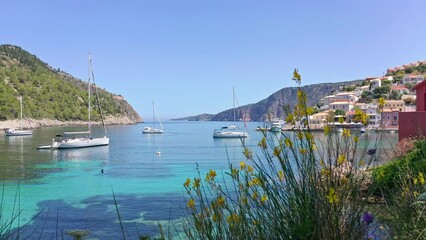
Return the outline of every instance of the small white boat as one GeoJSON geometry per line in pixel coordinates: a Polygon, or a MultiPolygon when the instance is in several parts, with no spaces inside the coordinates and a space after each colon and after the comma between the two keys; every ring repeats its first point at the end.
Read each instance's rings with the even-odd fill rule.
{"type": "Polygon", "coordinates": [[[272,122],[270,130],[272,132],[281,132],[282,130],[281,123],[279,122],[272,122]]]}
{"type": "Polygon", "coordinates": [[[26,136],[31,135],[33,134],[32,130],[23,130],[22,126],[23,112],[22,100],[22,96],[19,97],[20,101],[20,128],[19,130],[12,128],[8,128],[4,129],[6,137],[7,136],[26,136]]]}
{"type": "Polygon", "coordinates": [[[149,127],[144,127],[142,131],[145,134],[161,134],[165,131],[162,129],[157,129],[149,127]]]}
{"type": "Polygon", "coordinates": [[[242,130],[235,126],[235,101],[235,92],[233,87],[233,115],[234,125],[229,126],[220,128],[221,129],[215,129],[213,133],[213,138],[246,138],[248,137],[248,133],[246,131],[242,130]]]}
{"type": "Polygon", "coordinates": [[[51,148],[54,149],[63,149],[82,148],[100,146],[104,146],[109,144],[109,138],[105,136],[106,137],[100,138],[94,138],[90,137],[90,131],[85,131],[87,132],[64,132],[63,136],[59,136],[53,139],[52,141],[51,148]]]}
{"type": "Polygon", "coordinates": [[[159,117],[155,106],[154,101],[153,102],[153,115],[154,127],[144,127],[142,131],[143,134],[161,134],[165,131],[164,130],[163,126],[159,117]],[[156,128],[155,127],[155,118],[156,116],[158,120],[161,128],[160,129],[156,128]]]}
{"type": "Polygon", "coordinates": [[[219,129],[215,129],[213,134],[213,138],[246,138],[248,137],[248,133],[239,129],[239,128],[233,125],[231,126],[223,127],[219,129]]]}
{"type": "Polygon", "coordinates": [[[366,131],[366,129],[364,128],[360,128],[360,133],[365,133],[366,131]]]}
{"type": "Polygon", "coordinates": [[[24,136],[31,135],[34,133],[30,130],[18,130],[11,128],[8,128],[4,129],[6,137],[7,136],[24,136]]]}

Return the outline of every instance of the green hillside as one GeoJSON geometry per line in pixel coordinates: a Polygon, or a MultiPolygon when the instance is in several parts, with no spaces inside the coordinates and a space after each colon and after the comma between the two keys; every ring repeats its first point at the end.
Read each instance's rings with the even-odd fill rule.
{"type": "MultiPolygon", "coordinates": [[[[88,98],[87,90],[88,84],[64,72],[52,68],[47,64],[43,62],[35,56],[17,46],[9,45],[0,45],[0,121],[18,118],[20,110],[19,103],[19,96],[23,96],[24,114],[27,118],[40,119],[56,119],[61,121],[78,120],[87,120],[87,102],[88,98]]],[[[121,96],[112,94],[104,90],[97,88],[99,95],[99,100],[101,104],[104,115],[109,116],[126,116],[132,119],[136,122],[141,120],[139,116],[127,102],[121,96]]],[[[93,120],[100,120],[99,110],[95,108],[91,111],[93,120]]],[[[93,106],[97,106],[95,97],[91,99],[93,106]]]]}

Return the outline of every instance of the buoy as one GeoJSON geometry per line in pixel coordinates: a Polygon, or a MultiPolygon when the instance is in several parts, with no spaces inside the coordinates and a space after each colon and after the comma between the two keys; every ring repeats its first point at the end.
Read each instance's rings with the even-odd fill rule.
{"type": "Polygon", "coordinates": [[[156,152],[156,155],[161,155],[161,152],[156,152]]]}

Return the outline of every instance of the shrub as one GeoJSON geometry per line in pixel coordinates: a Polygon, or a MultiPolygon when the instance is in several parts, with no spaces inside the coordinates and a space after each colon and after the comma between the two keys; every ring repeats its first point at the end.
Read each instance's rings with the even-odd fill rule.
{"type": "MultiPolygon", "coordinates": [[[[350,130],[345,130],[342,135],[334,133],[328,125],[324,130],[326,138],[322,139],[315,139],[311,132],[298,129],[293,133],[283,133],[277,137],[266,132],[258,144],[261,157],[253,153],[253,150],[245,146],[243,152],[246,159],[240,162],[239,166],[229,165],[229,170],[218,177],[217,171],[209,170],[203,179],[201,173],[192,179],[188,178],[184,184],[188,198],[187,204],[188,216],[184,223],[185,234],[190,239],[362,239],[366,237],[370,223],[362,220],[366,210],[362,188],[366,180],[365,169],[369,167],[357,152],[359,136],[351,136],[350,130]]],[[[306,117],[306,94],[299,89],[298,96],[298,103],[293,114],[298,118],[306,117]]]]}

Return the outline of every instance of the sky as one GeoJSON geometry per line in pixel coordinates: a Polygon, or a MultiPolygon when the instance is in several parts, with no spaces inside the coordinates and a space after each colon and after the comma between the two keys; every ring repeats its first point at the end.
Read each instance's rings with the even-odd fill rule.
{"type": "Polygon", "coordinates": [[[425,1],[421,0],[338,0],[296,0],[265,1],[253,0],[116,0],[15,0],[2,2],[0,8],[0,44],[13,44],[23,48],[50,65],[83,80],[87,79],[87,66],[88,52],[92,56],[94,72],[97,85],[113,93],[122,95],[146,121],[152,120],[152,101],[154,101],[160,117],[164,120],[207,113],[213,114],[232,108],[232,88],[234,87],[240,106],[261,101],[282,88],[298,86],[291,78],[295,67],[302,76],[302,85],[363,79],[370,76],[382,76],[388,68],[424,59],[426,55],[425,1]]]}

